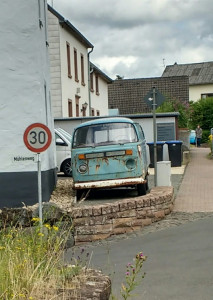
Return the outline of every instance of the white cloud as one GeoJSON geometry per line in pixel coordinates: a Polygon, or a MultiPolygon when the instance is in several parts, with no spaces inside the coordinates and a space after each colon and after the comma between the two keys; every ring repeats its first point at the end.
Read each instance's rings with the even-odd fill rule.
{"type": "Polygon", "coordinates": [[[109,0],[105,1],[99,0],[49,0],[54,3],[54,8],[71,22],[94,46],[94,50],[91,56],[92,61],[108,75],[114,79],[116,74],[129,78],[162,76],[163,68],[163,59],[165,59],[165,64],[198,62],[205,61],[212,61],[213,35],[213,20],[212,16],[213,6],[212,0],[115,0],[109,0]]]}

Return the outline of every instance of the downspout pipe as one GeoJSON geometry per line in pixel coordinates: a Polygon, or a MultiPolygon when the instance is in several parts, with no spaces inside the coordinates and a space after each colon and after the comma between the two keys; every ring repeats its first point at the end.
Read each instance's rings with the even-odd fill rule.
{"type": "Polygon", "coordinates": [[[91,90],[90,86],[91,88],[90,83],[90,55],[93,51],[94,47],[88,52],[88,88],[89,104],[89,116],[91,116],[91,90]]]}

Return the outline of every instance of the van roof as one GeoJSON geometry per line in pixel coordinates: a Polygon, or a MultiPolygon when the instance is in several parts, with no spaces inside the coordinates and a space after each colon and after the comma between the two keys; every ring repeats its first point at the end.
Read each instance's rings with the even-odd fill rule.
{"type": "Polygon", "coordinates": [[[76,128],[92,125],[106,123],[131,123],[131,124],[135,123],[134,121],[128,118],[122,117],[111,117],[109,118],[104,118],[96,119],[89,121],[83,123],[77,126],[76,128]]]}

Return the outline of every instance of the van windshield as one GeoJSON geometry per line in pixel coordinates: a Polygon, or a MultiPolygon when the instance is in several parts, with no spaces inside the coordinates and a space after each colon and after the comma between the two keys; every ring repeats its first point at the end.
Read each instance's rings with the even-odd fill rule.
{"type": "Polygon", "coordinates": [[[135,129],[133,125],[129,123],[102,123],[104,124],[99,124],[82,127],[77,129],[74,134],[73,144],[73,148],[82,147],[94,147],[103,145],[120,144],[128,143],[137,141],[137,135],[135,129]]]}

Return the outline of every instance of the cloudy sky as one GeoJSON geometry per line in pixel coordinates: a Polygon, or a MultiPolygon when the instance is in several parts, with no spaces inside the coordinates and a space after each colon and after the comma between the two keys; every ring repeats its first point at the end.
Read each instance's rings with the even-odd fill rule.
{"type": "Polygon", "coordinates": [[[156,77],[161,76],[166,65],[190,63],[209,61],[213,61],[213,20],[212,16],[213,8],[213,0],[207,0],[104,0],[48,0],[49,4],[73,24],[94,46],[94,50],[91,56],[91,61],[111,78],[115,79],[117,74],[126,78],[139,78],[156,77]]]}

